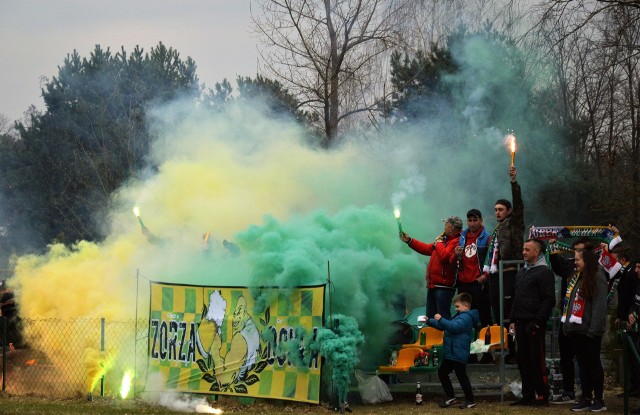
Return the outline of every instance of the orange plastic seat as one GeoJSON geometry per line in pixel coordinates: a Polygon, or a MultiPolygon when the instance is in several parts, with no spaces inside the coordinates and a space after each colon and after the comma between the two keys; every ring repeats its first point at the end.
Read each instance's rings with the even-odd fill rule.
{"type": "MultiPolygon", "coordinates": [[[[500,329],[502,328],[504,339],[504,343],[503,348],[508,350],[508,334],[507,329],[498,325],[489,326],[490,330],[491,338],[491,345],[488,349],[493,350],[500,349],[500,329]]],[[[480,331],[478,338],[484,340],[486,335],[487,327],[483,327],[480,331]]]]}
{"type": "Polygon", "coordinates": [[[379,372],[388,373],[408,372],[410,368],[414,366],[415,357],[423,351],[419,348],[404,348],[398,351],[398,355],[397,362],[396,366],[379,366],[378,370],[379,372]]]}
{"type": "Polygon", "coordinates": [[[421,328],[418,334],[418,338],[415,343],[405,344],[402,345],[402,348],[419,348],[424,350],[430,349],[435,345],[443,345],[443,340],[444,332],[432,327],[426,326],[421,328]],[[420,343],[422,338],[424,338],[424,342],[420,343]]]}

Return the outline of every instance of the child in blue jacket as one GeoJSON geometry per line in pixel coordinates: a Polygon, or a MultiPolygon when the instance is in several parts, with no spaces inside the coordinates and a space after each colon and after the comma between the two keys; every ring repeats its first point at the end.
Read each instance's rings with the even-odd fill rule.
{"type": "Polygon", "coordinates": [[[462,409],[475,407],[473,392],[466,371],[466,365],[470,355],[470,349],[472,328],[476,326],[479,320],[478,310],[471,310],[471,296],[467,293],[462,293],[455,296],[452,301],[457,313],[449,319],[437,314],[431,319],[427,319],[427,325],[444,331],[443,348],[443,360],[438,370],[438,376],[445,393],[445,398],[438,406],[443,407],[448,407],[457,403],[449,375],[453,370],[464,392],[465,400],[459,407],[462,409]]]}

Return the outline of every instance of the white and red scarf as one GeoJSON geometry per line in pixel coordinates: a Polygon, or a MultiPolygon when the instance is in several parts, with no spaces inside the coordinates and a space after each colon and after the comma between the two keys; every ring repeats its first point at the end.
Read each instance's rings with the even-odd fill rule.
{"type": "Polygon", "coordinates": [[[498,230],[502,222],[500,222],[495,229],[491,236],[489,244],[490,251],[488,256],[483,267],[483,272],[492,274],[498,272],[499,254],[499,249],[498,240],[497,233],[498,235],[498,230]]]}
{"type": "Polygon", "coordinates": [[[568,284],[565,298],[563,304],[563,313],[561,319],[562,324],[566,322],[568,317],[569,323],[581,324],[585,305],[585,300],[581,295],[579,285],[576,289],[576,286],[580,278],[580,273],[576,272],[568,284]],[[575,287],[576,291],[571,309],[568,307],[572,293],[575,287]]]}

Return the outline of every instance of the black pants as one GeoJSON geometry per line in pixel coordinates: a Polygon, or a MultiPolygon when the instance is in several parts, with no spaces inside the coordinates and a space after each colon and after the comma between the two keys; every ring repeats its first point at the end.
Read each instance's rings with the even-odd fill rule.
{"type": "Polygon", "coordinates": [[[558,335],[558,340],[560,360],[560,366],[563,379],[562,384],[564,393],[575,393],[575,364],[574,359],[576,355],[572,342],[569,336],[563,334],[562,324],[561,323],[558,335]]]}
{"type": "MultiPolygon", "coordinates": [[[[515,288],[515,278],[518,270],[511,270],[509,271],[503,271],[503,298],[501,299],[499,295],[499,274],[491,274],[489,280],[489,296],[491,307],[495,324],[499,324],[500,316],[500,305],[502,301],[505,322],[504,327],[508,328],[509,324],[508,320],[511,314],[512,300],[515,288]]],[[[516,343],[510,340],[509,345],[509,355],[514,356],[516,355],[516,343]]]]}
{"type": "Polygon", "coordinates": [[[16,347],[22,347],[22,336],[20,330],[20,326],[21,322],[20,318],[15,316],[10,318],[0,317],[0,346],[7,346],[11,343],[16,347]],[[6,324],[7,336],[6,340],[3,338],[3,324],[6,324]]]}
{"type": "MultiPolygon", "coordinates": [[[[634,357],[630,353],[629,358],[630,388],[631,392],[636,392],[640,391],[640,365],[634,357]]],[[[636,332],[628,332],[628,334],[631,338],[637,349],[640,350],[640,333],[636,332]]],[[[623,322],[622,324],[627,324],[623,322]]]]}
{"type": "Polygon", "coordinates": [[[542,327],[536,328],[533,320],[516,322],[516,340],[518,344],[517,357],[517,362],[522,382],[522,391],[523,399],[528,400],[535,400],[537,395],[548,401],[549,395],[549,387],[548,376],[545,359],[545,339],[546,327],[542,327]]]}
{"type": "Polygon", "coordinates": [[[453,370],[460,384],[465,396],[465,401],[473,402],[474,398],[470,381],[466,372],[466,363],[459,362],[446,359],[443,360],[438,370],[438,376],[443,388],[446,397],[451,398],[455,396],[453,386],[449,375],[453,370]]]}
{"type": "Polygon", "coordinates": [[[579,366],[582,394],[582,398],[589,400],[594,397],[597,400],[603,400],[604,376],[604,372],[600,356],[602,336],[589,338],[585,335],[579,334],[571,334],[570,336],[577,358],[579,366]]]}
{"type": "Polygon", "coordinates": [[[471,309],[478,309],[481,327],[485,327],[491,323],[491,314],[488,290],[489,292],[488,284],[481,284],[476,281],[469,283],[458,282],[457,286],[458,288],[458,294],[463,293],[468,293],[472,298],[471,309]]]}

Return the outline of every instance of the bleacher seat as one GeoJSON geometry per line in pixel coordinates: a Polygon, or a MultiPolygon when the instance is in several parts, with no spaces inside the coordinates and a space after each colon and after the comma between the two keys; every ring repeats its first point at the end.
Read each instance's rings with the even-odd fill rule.
{"type": "Polygon", "coordinates": [[[397,363],[396,366],[379,366],[377,370],[381,373],[389,373],[408,372],[410,368],[414,366],[415,357],[423,350],[419,348],[410,347],[408,348],[402,348],[398,353],[397,363]]]}
{"type": "MultiPolygon", "coordinates": [[[[489,326],[490,330],[491,338],[491,345],[489,349],[492,350],[500,349],[500,329],[502,328],[503,333],[504,337],[504,343],[503,348],[508,350],[508,334],[507,329],[498,325],[489,326]]],[[[484,340],[486,335],[487,327],[483,327],[478,335],[478,339],[484,340]]]]}
{"type": "Polygon", "coordinates": [[[402,348],[419,348],[423,350],[431,349],[435,345],[443,345],[443,340],[444,332],[429,326],[425,326],[420,329],[416,342],[402,345],[402,348]],[[421,342],[421,337],[424,338],[424,342],[421,342]]]}

